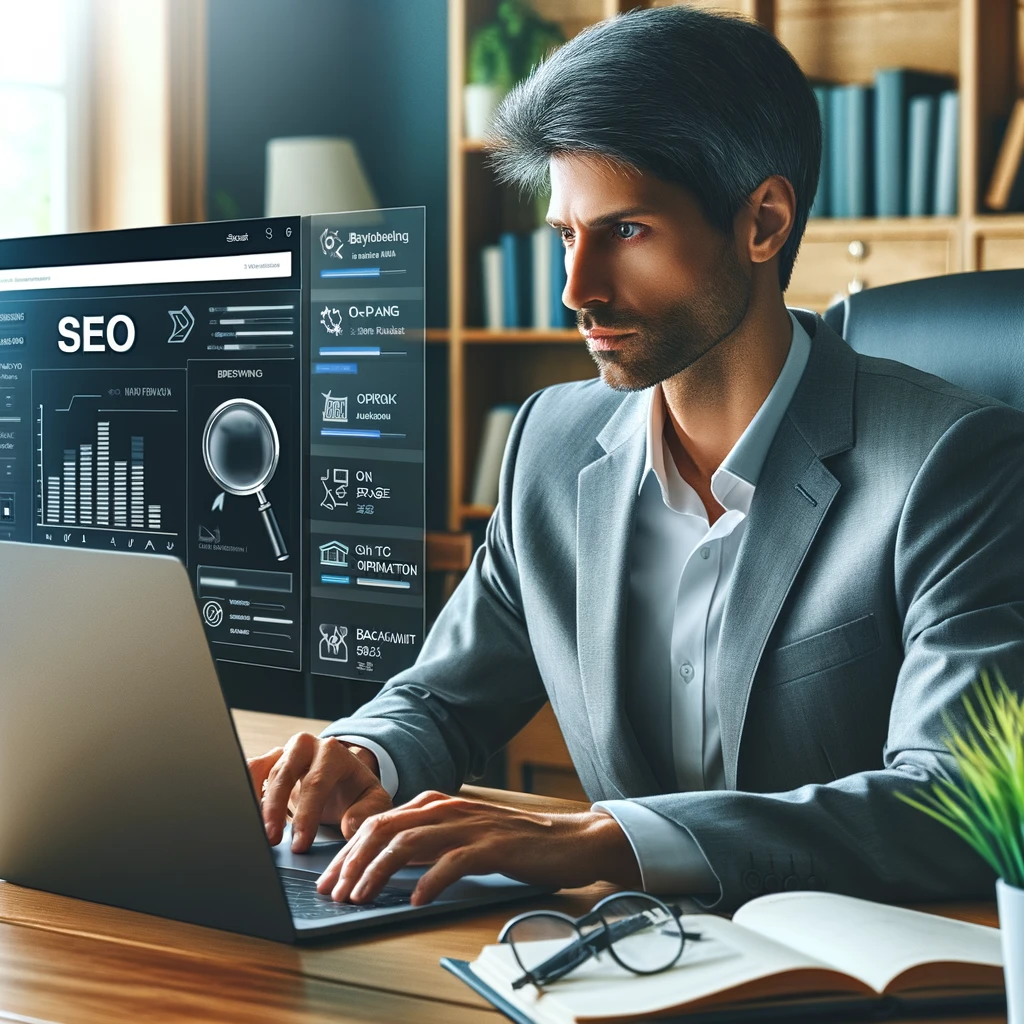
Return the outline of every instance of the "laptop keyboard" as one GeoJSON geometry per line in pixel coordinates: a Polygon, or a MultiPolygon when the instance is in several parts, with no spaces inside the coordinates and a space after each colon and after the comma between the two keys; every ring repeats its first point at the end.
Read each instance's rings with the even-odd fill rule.
{"type": "Polygon", "coordinates": [[[385,887],[374,901],[362,904],[339,903],[332,900],[329,896],[320,894],[315,887],[315,879],[281,870],[280,875],[292,917],[305,920],[338,918],[356,913],[388,907],[404,906],[410,903],[411,892],[393,887],[385,887]]]}

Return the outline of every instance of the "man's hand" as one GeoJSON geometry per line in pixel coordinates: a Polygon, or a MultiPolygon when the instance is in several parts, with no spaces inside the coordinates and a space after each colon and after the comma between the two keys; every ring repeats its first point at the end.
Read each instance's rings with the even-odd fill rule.
{"type": "Polygon", "coordinates": [[[428,903],[464,875],[499,872],[529,884],[575,887],[602,880],[633,888],[641,884],[639,869],[628,839],[612,816],[604,813],[541,814],[428,791],[403,806],[367,818],[348,844],[340,851],[318,881],[316,889],[338,901],[367,902],[375,897],[395,871],[408,864],[436,863],[420,879],[411,899],[414,906],[428,903]]]}
{"type": "Polygon", "coordinates": [[[247,762],[254,789],[261,804],[262,816],[270,843],[275,846],[282,838],[290,799],[294,809],[292,824],[292,852],[305,852],[311,846],[320,822],[339,826],[346,838],[352,838],[365,819],[393,807],[391,799],[379,783],[376,756],[364,748],[343,743],[334,738],[319,738],[309,733],[297,733],[285,744],[247,762]]]}

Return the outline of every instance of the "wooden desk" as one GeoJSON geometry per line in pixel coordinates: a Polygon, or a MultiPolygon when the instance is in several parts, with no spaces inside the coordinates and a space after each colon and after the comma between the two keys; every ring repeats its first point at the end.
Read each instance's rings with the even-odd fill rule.
{"type": "MultiPolygon", "coordinates": [[[[402,1021],[500,1024],[503,1018],[437,965],[443,954],[472,960],[512,913],[543,904],[579,915],[609,889],[605,885],[567,892],[544,900],[419,922],[309,947],[292,947],[92,904],[0,883],[0,1022],[28,1018],[64,1024],[114,1024],[139,1021],[356,1022],[402,1021]]],[[[234,717],[246,754],[260,753],[299,730],[319,731],[323,722],[238,711],[234,717]]],[[[570,802],[466,787],[469,794],[555,810],[581,806],[570,802]]],[[[931,909],[994,925],[994,904],[931,909]]],[[[1000,1018],[972,1018],[976,1023],[1000,1018]]]]}

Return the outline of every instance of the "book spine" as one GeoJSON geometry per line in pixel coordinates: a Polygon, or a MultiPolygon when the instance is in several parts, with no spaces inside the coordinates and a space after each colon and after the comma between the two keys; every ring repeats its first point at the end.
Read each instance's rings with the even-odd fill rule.
{"type": "Polygon", "coordinates": [[[830,193],[831,215],[835,217],[849,217],[849,210],[847,180],[847,144],[848,140],[847,123],[847,86],[838,86],[829,90],[829,128],[831,144],[830,149],[830,193]]]}
{"type": "Polygon", "coordinates": [[[809,217],[831,217],[830,187],[831,183],[831,168],[830,164],[831,148],[831,140],[829,128],[830,114],[830,88],[824,85],[820,85],[813,88],[818,107],[821,126],[821,157],[818,184],[813,202],[809,213],[809,217]]]}
{"type": "Polygon", "coordinates": [[[906,113],[906,72],[902,69],[879,69],[875,75],[875,149],[876,215],[884,217],[901,216],[906,213],[905,179],[906,113]]]}
{"type": "Polygon", "coordinates": [[[872,215],[873,193],[872,181],[873,169],[871,152],[872,132],[872,90],[867,86],[853,85],[847,87],[847,145],[848,217],[866,217],[872,215]]]}
{"type": "Polygon", "coordinates": [[[499,331],[505,326],[503,297],[504,278],[502,246],[497,245],[483,247],[481,254],[483,298],[484,325],[488,330],[499,331]]]}
{"type": "Polygon", "coordinates": [[[518,278],[520,261],[518,240],[516,235],[510,232],[506,232],[499,236],[503,260],[503,327],[508,328],[517,328],[520,323],[521,313],[519,300],[521,288],[518,278]]]}
{"type": "Polygon", "coordinates": [[[551,294],[550,327],[558,329],[575,325],[575,317],[574,312],[564,305],[562,297],[567,281],[567,276],[565,266],[565,248],[558,232],[552,230],[550,243],[551,251],[549,268],[551,276],[551,294]]]}
{"type": "Polygon", "coordinates": [[[471,504],[492,507],[497,505],[501,466],[507,441],[518,408],[511,405],[500,405],[492,408],[487,414],[483,428],[471,495],[471,504]]]}
{"type": "Polygon", "coordinates": [[[552,280],[550,264],[552,253],[549,236],[553,233],[551,228],[546,225],[536,229],[531,236],[532,262],[532,325],[535,329],[542,330],[550,328],[551,314],[551,306],[553,297],[551,292],[552,280]]]}
{"type": "Polygon", "coordinates": [[[959,97],[956,91],[948,91],[940,95],[939,102],[939,118],[934,212],[937,216],[956,216],[958,208],[958,175],[959,97]]]}
{"type": "Polygon", "coordinates": [[[935,96],[924,95],[912,98],[909,104],[908,123],[908,215],[913,216],[927,216],[933,212],[932,202],[933,194],[932,178],[935,164],[935,125],[937,105],[935,96]]]}

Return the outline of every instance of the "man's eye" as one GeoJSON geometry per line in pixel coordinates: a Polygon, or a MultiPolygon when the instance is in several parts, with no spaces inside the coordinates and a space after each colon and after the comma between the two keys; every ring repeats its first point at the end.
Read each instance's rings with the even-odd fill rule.
{"type": "Polygon", "coordinates": [[[619,237],[623,239],[630,239],[636,237],[639,233],[641,229],[640,225],[630,222],[621,222],[615,225],[615,229],[619,237]]]}
{"type": "Polygon", "coordinates": [[[558,230],[559,235],[563,243],[566,244],[572,240],[572,233],[570,228],[564,227],[560,227],[558,230]]]}

